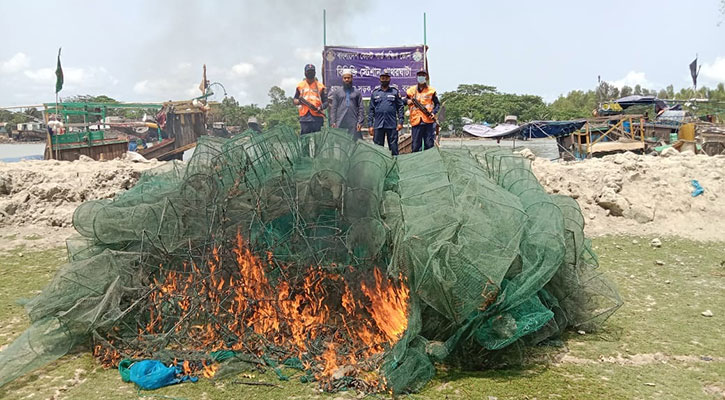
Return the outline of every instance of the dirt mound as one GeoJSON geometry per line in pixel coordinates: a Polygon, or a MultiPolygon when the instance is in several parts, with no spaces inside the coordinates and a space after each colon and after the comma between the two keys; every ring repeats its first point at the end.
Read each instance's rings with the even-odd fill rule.
{"type": "MultiPolygon", "coordinates": [[[[608,234],[661,235],[674,235],[699,240],[725,240],[725,186],[725,156],[678,155],[665,158],[624,153],[581,162],[553,162],[538,158],[533,161],[533,169],[542,184],[549,192],[567,195],[577,200],[584,214],[587,234],[593,236],[608,234]],[[700,196],[692,197],[693,179],[698,181],[705,190],[700,196]]],[[[15,163],[0,163],[0,226],[36,226],[69,227],[75,207],[84,201],[112,197],[118,192],[132,187],[143,171],[161,165],[156,160],[139,164],[126,159],[102,162],[84,161],[67,162],[55,161],[26,161],[15,163]]]]}
{"type": "Polygon", "coordinates": [[[128,189],[134,185],[143,171],[161,165],[156,161],[142,163],[120,160],[102,162],[90,161],[25,161],[14,163],[0,163],[0,226],[25,226],[29,225],[40,226],[65,227],[71,225],[73,212],[78,205],[85,201],[95,199],[111,198],[119,191],[128,189]]]}
{"type": "Polygon", "coordinates": [[[606,234],[673,235],[699,240],[725,240],[725,201],[722,197],[725,193],[725,156],[679,155],[665,158],[624,153],[580,162],[552,162],[537,158],[533,163],[533,170],[548,192],[569,195],[577,200],[585,217],[587,234],[597,236],[606,234]],[[697,180],[704,190],[699,196],[691,197],[694,187],[691,180],[697,180]]]}

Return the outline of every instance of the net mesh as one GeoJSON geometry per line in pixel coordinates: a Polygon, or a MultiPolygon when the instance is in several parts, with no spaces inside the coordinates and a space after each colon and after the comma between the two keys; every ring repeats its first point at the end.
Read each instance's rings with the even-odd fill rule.
{"type": "Polygon", "coordinates": [[[622,304],[615,286],[598,271],[597,258],[583,232],[584,220],[574,199],[546,193],[532,172],[528,160],[501,149],[439,148],[392,158],[384,148],[351,139],[345,131],[331,129],[300,137],[288,128],[280,127],[260,135],[247,132],[230,139],[202,137],[189,163],[169,163],[143,175],[136,186],[112,199],[87,202],[78,207],[72,219],[78,235],[67,241],[69,259],[41,294],[25,304],[32,323],[29,329],[0,353],[0,386],[85,344],[92,343],[94,355],[105,365],[117,365],[122,358],[158,358],[170,363],[185,360],[184,373],[213,375],[251,366],[268,365],[285,378],[278,366],[283,364],[304,369],[306,379],[319,381],[327,391],[345,387],[401,393],[418,390],[435,375],[433,362],[453,362],[463,359],[482,368],[500,352],[556,337],[568,328],[594,330],[622,304]]]}

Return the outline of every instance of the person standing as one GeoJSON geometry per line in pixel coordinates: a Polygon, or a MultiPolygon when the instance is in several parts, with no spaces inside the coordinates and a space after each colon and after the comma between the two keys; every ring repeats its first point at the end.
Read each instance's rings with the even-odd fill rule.
{"type": "Polygon", "coordinates": [[[404,103],[397,88],[390,86],[390,76],[387,72],[383,72],[380,76],[380,86],[375,88],[371,95],[368,117],[369,127],[369,134],[373,136],[374,143],[383,147],[386,138],[392,155],[398,155],[398,134],[402,127],[404,116],[404,103]]]}
{"type": "Polygon", "coordinates": [[[424,70],[417,72],[417,86],[411,87],[407,90],[407,101],[410,107],[410,121],[412,128],[412,152],[416,152],[421,151],[421,144],[425,150],[432,148],[435,143],[435,118],[440,108],[440,104],[435,89],[427,85],[428,73],[424,70]],[[429,117],[409,99],[415,99],[431,114],[433,118],[429,117]]]}
{"type": "Polygon", "coordinates": [[[331,93],[330,106],[330,113],[329,117],[333,128],[338,128],[347,129],[355,140],[362,138],[361,130],[364,117],[363,102],[362,95],[353,85],[352,69],[344,69],[342,75],[343,85],[341,89],[335,90],[331,93]]]}
{"type": "Polygon", "coordinates": [[[316,79],[315,72],[315,66],[312,64],[307,64],[304,69],[305,79],[298,84],[294,95],[293,102],[298,108],[298,112],[302,135],[320,131],[324,121],[324,115],[322,112],[327,106],[328,101],[324,85],[316,79]]]}

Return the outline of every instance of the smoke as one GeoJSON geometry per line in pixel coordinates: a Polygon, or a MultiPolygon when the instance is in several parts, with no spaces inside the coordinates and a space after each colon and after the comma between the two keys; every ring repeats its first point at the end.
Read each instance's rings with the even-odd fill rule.
{"type": "Polygon", "coordinates": [[[272,85],[281,86],[290,96],[295,84],[303,78],[303,66],[307,63],[316,64],[319,76],[323,38],[322,10],[326,8],[328,17],[327,33],[336,43],[351,40],[353,34],[347,28],[346,22],[368,9],[367,3],[326,0],[295,2],[276,0],[261,2],[226,2],[222,4],[186,0],[170,3],[154,3],[149,11],[154,24],[152,31],[156,33],[152,40],[145,40],[144,53],[152,56],[136,61],[141,64],[132,69],[144,71],[134,83],[142,82],[143,93],[136,89],[136,95],[153,96],[155,84],[166,90],[176,86],[174,93],[157,93],[162,96],[186,97],[200,94],[197,87],[201,79],[202,64],[207,64],[209,81],[222,83],[229,94],[241,102],[263,104],[268,101],[267,93],[272,85]],[[142,65],[153,65],[153,69],[146,70],[142,65]]]}
{"type": "Polygon", "coordinates": [[[207,64],[207,79],[223,84],[228,93],[242,103],[267,104],[270,86],[281,86],[289,96],[302,77],[305,63],[314,63],[320,69],[323,35],[323,9],[327,10],[327,35],[331,44],[354,44],[349,22],[371,11],[370,3],[333,0],[241,2],[180,0],[98,2],[86,0],[69,0],[63,3],[46,3],[39,15],[30,2],[0,3],[4,15],[34,15],[34,30],[28,31],[21,18],[11,18],[6,27],[9,37],[0,50],[0,104],[35,103],[50,101],[54,87],[53,76],[47,72],[55,69],[57,48],[63,46],[62,68],[84,78],[67,82],[60,96],[105,94],[123,101],[161,101],[198,96],[203,64],[207,64]]]}

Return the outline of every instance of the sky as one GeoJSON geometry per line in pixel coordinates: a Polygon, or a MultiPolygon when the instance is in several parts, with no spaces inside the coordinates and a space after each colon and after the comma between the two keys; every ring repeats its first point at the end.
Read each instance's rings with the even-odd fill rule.
{"type": "Polygon", "coordinates": [[[676,89],[691,86],[688,65],[698,55],[702,67],[698,85],[714,87],[725,80],[725,15],[722,0],[610,0],[603,2],[574,0],[528,1],[518,0],[496,1],[356,1],[334,0],[280,1],[102,0],[26,1],[0,0],[0,15],[4,15],[0,53],[0,107],[54,102],[56,54],[60,46],[65,83],[60,97],[103,94],[125,102],[156,102],[198,97],[203,64],[207,65],[208,80],[222,83],[229,94],[243,104],[267,104],[269,87],[277,84],[291,96],[306,63],[321,64],[323,41],[322,12],[327,9],[327,44],[368,47],[419,44],[423,43],[423,12],[427,15],[428,58],[431,83],[440,93],[455,90],[458,85],[478,83],[497,87],[500,92],[538,95],[550,102],[572,90],[587,90],[596,87],[598,77],[617,86],[638,84],[650,89],[661,89],[672,83],[676,89]]]}

